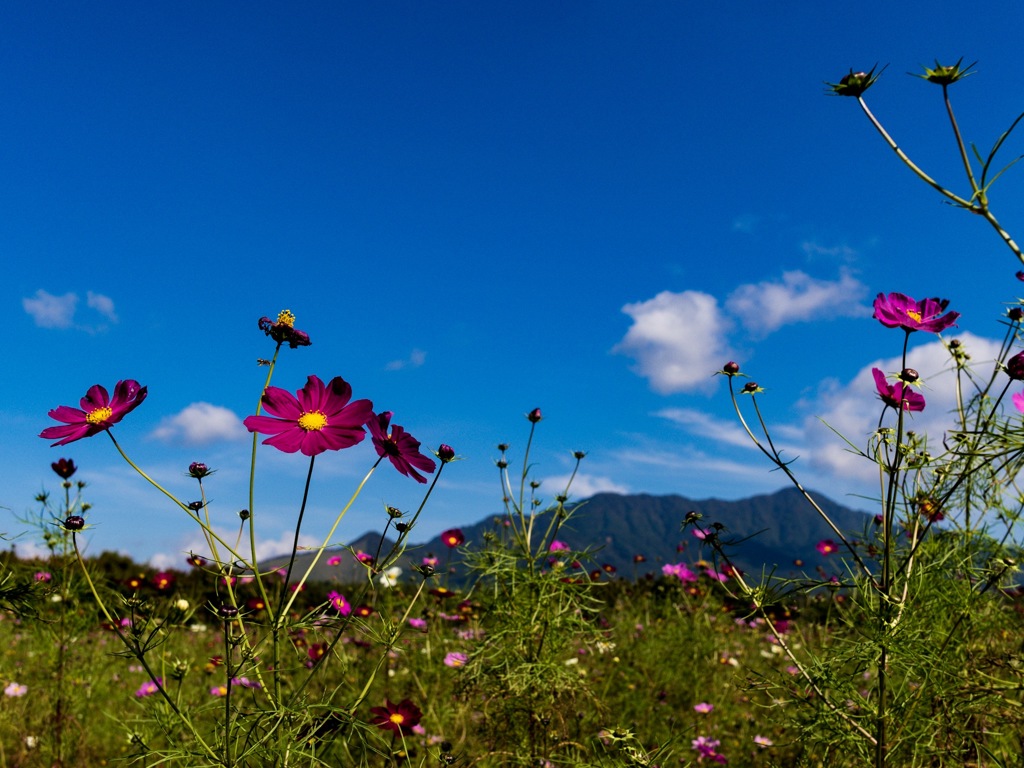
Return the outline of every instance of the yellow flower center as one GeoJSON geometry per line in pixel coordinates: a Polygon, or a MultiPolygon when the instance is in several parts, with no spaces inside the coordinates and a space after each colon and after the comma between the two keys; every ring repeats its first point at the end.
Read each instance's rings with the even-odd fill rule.
{"type": "Polygon", "coordinates": [[[95,409],[87,414],[86,421],[90,424],[101,424],[112,416],[112,410],[110,407],[104,406],[95,409]]]}
{"type": "Polygon", "coordinates": [[[299,427],[306,431],[321,431],[327,424],[327,418],[322,412],[318,411],[304,413],[299,417],[298,422],[299,427]]]}
{"type": "Polygon", "coordinates": [[[276,325],[283,325],[289,327],[294,327],[295,316],[288,308],[280,312],[277,318],[276,325]]]}
{"type": "Polygon", "coordinates": [[[398,712],[390,714],[389,721],[397,725],[401,725],[405,720],[405,716],[398,712]]]}
{"type": "Polygon", "coordinates": [[[906,314],[913,320],[919,323],[922,319],[921,313],[914,310],[906,310],[906,314]]]}

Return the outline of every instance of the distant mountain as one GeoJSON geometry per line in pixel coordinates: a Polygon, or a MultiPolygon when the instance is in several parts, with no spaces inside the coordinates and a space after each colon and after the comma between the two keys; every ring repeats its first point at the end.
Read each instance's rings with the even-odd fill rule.
{"type": "MultiPolygon", "coordinates": [[[[713,553],[692,535],[693,528],[680,530],[687,513],[694,511],[701,515],[701,527],[722,523],[721,540],[728,543],[737,566],[749,573],[759,574],[763,568],[776,568],[779,575],[795,572],[794,560],[802,560],[801,571],[810,572],[819,566],[831,571],[836,569],[835,557],[828,558],[817,553],[816,543],[836,536],[796,489],[789,488],[773,493],[730,502],[717,499],[693,500],[677,495],[660,496],[601,493],[576,505],[572,514],[559,531],[558,539],[578,550],[593,550],[591,569],[609,565],[622,577],[660,572],[662,564],[712,559],[713,553]],[[646,561],[634,565],[634,556],[642,555],[646,561]]],[[[365,571],[346,549],[325,552],[314,571],[312,579],[352,582],[365,577],[365,571]],[[342,562],[336,566],[326,565],[332,555],[340,555],[342,562]]],[[[840,529],[859,539],[871,524],[870,514],[842,506],[813,491],[812,495],[840,529]]],[[[447,548],[438,536],[422,544],[409,546],[400,564],[405,568],[429,555],[438,557],[440,570],[451,564],[460,572],[458,551],[447,548]]],[[[502,519],[492,517],[461,528],[469,548],[480,544],[486,531],[496,530],[502,519]]],[[[375,554],[380,544],[380,534],[368,533],[349,543],[352,550],[375,554]]],[[[286,566],[288,557],[276,557],[262,564],[263,568],[286,566]]],[[[313,555],[299,552],[295,570],[301,574],[301,564],[313,555]]],[[[387,553],[393,542],[387,539],[379,549],[387,553]]]]}

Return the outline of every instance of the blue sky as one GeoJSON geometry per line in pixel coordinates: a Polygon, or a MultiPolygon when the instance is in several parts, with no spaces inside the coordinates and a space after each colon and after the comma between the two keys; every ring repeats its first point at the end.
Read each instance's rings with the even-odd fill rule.
{"type": "MultiPolygon", "coordinates": [[[[534,468],[548,497],[560,492],[575,450],[588,451],[574,498],[602,490],[731,498],[778,489],[783,482],[738,435],[717,367],[734,358],[768,390],[762,404],[808,485],[855,506],[871,486],[820,417],[861,443],[878,418],[869,368],[897,357],[901,338],[870,319],[870,300],[880,290],[949,297],[963,316],[958,330],[981,363],[1001,335],[1000,312],[1022,292],[1013,258],[982,221],[946,206],[896,161],[851,100],[826,97],[823,85],[850,70],[889,64],[868,102],[904,148],[936,177],[964,191],[939,88],[906,75],[933,61],[978,60],[977,74],[952,89],[966,137],[986,149],[1020,111],[1019,4],[996,1],[968,14],[961,5],[864,3],[833,10],[820,3],[332,3],[273,3],[7,4],[0,12],[5,110],[0,122],[0,246],[5,272],[0,291],[8,320],[0,415],[1,507],[23,514],[41,490],[59,488],[48,464],[63,455],[75,459],[92,505],[89,547],[175,565],[200,538],[187,519],[135,476],[103,435],[55,449],[37,437],[51,407],[76,403],[90,385],[131,377],[150,387],[147,401],[115,428],[119,441],[141,466],[186,498],[195,493],[184,469],[198,459],[219,469],[208,485],[212,515],[230,526],[243,506],[249,442],[240,422],[255,407],[272,344],[257,331],[256,319],[290,307],[314,346],[284,353],[273,383],[294,391],[312,374],[341,377],[429,446],[450,442],[464,460],[447,468],[415,539],[500,511],[496,443],[521,456],[530,408],[543,408],[534,468]]],[[[268,553],[291,529],[307,466],[303,458],[260,448],[257,510],[268,553]]],[[[375,456],[369,442],[318,461],[306,531],[322,534],[375,456]]],[[[383,466],[344,522],[342,540],[383,525],[382,504],[414,508],[421,487],[383,466]]],[[[1022,239],[1021,171],[1001,179],[991,195],[996,215],[1022,239]]],[[[942,430],[949,379],[936,376],[920,426],[942,430]]],[[[915,340],[914,362],[925,374],[942,370],[942,355],[924,338],[915,340]]],[[[1019,136],[1007,146],[1007,160],[1022,152],[1019,136]]],[[[8,535],[24,527],[5,512],[8,535]]]]}

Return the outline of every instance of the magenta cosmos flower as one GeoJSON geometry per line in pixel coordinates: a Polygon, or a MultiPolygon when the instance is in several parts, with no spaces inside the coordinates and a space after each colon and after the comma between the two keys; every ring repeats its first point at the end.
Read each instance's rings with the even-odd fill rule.
{"type": "Polygon", "coordinates": [[[839,549],[838,545],[831,539],[827,539],[821,541],[816,544],[817,551],[822,555],[830,555],[838,551],[839,549]]]}
{"type": "Polygon", "coordinates": [[[148,392],[147,387],[141,386],[134,380],[123,380],[116,383],[113,399],[109,396],[108,391],[100,385],[93,385],[80,402],[81,409],[68,406],[61,406],[48,412],[48,416],[65,424],[44,429],[39,436],[45,439],[61,438],[53,446],[64,445],[109,429],[144,401],[148,392]]]}
{"type": "Polygon", "coordinates": [[[399,425],[389,425],[393,412],[385,411],[369,420],[368,425],[374,446],[379,456],[386,456],[395,468],[402,474],[412,478],[421,483],[426,483],[426,478],[419,474],[416,469],[431,473],[435,471],[435,462],[420,452],[420,442],[416,440],[399,425]]]}
{"type": "Polygon", "coordinates": [[[877,368],[873,368],[872,373],[874,377],[878,394],[880,398],[885,404],[898,410],[902,406],[903,410],[915,412],[923,411],[925,404],[925,398],[901,381],[889,385],[883,372],[877,368]]]}
{"type": "Polygon", "coordinates": [[[891,293],[886,296],[880,292],[875,300],[873,317],[889,328],[901,327],[908,332],[921,330],[934,333],[938,333],[954,325],[960,314],[956,312],[951,312],[941,315],[946,306],[945,302],[935,298],[929,298],[917,301],[901,293],[891,293]]]}
{"type": "Polygon", "coordinates": [[[465,537],[461,529],[455,528],[444,531],[441,535],[442,542],[449,548],[454,548],[462,545],[465,541],[465,537]]]}
{"type": "Polygon", "coordinates": [[[350,385],[340,377],[335,377],[326,386],[317,376],[309,376],[306,385],[293,396],[285,390],[275,387],[268,387],[262,398],[262,404],[269,416],[257,415],[247,417],[243,422],[249,431],[273,435],[262,442],[292,454],[298,451],[311,457],[328,450],[338,450],[358,444],[365,438],[364,426],[373,416],[371,401],[364,399],[349,403],[352,392],[350,385]]]}

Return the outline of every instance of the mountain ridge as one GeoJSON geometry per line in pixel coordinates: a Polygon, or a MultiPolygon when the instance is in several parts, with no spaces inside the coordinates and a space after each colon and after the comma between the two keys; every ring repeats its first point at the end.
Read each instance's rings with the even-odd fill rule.
{"type": "MultiPolygon", "coordinates": [[[[815,545],[822,540],[836,538],[831,528],[794,487],[732,501],[715,498],[695,500],[676,494],[665,495],[600,493],[571,505],[571,513],[556,535],[574,550],[592,553],[586,567],[629,577],[659,573],[663,564],[713,559],[713,552],[693,535],[694,527],[681,528],[688,512],[700,514],[700,526],[705,529],[716,523],[722,526],[719,536],[737,567],[748,572],[774,569],[778,575],[834,567],[829,557],[818,552],[815,545]]],[[[394,540],[381,541],[380,533],[370,531],[350,541],[348,545],[325,551],[310,578],[348,583],[366,579],[366,571],[349,552],[389,552],[394,540]],[[326,565],[332,556],[340,556],[340,565],[326,565]]],[[[439,535],[419,544],[410,544],[397,563],[406,571],[426,557],[437,557],[439,571],[455,568],[455,575],[462,576],[461,553],[446,546],[439,535]]],[[[838,504],[822,494],[808,492],[840,530],[858,539],[872,526],[872,515],[838,504]]],[[[491,516],[460,528],[470,549],[481,544],[485,532],[502,527],[502,516],[491,516]]],[[[278,567],[289,559],[285,555],[262,562],[261,569],[278,567]]],[[[313,553],[298,552],[295,566],[299,570],[313,553]]]]}

